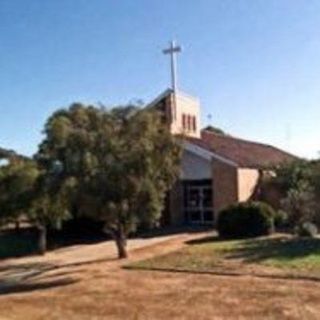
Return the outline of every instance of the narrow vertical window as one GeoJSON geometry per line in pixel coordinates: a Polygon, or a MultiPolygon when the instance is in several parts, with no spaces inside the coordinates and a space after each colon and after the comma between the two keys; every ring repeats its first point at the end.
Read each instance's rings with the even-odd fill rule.
{"type": "Polygon", "coordinates": [[[187,123],[188,121],[187,125],[188,131],[189,131],[193,130],[191,128],[191,117],[189,114],[188,116],[187,123]]]}
{"type": "Polygon", "coordinates": [[[192,121],[193,119],[193,130],[195,133],[197,129],[196,122],[196,118],[194,115],[192,121]]]}
{"type": "Polygon", "coordinates": [[[184,131],[186,128],[186,115],[184,114],[182,114],[182,127],[184,131]]]}

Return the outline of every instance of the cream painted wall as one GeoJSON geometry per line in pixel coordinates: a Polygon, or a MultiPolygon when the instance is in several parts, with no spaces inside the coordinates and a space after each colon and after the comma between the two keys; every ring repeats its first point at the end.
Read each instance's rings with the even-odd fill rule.
{"type": "MultiPolygon", "coordinates": [[[[175,111],[173,107],[172,115],[171,132],[174,134],[179,134],[184,133],[189,136],[196,137],[200,138],[200,101],[196,98],[180,93],[176,93],[176,106],[175,111]],[[182,115],[184,114],[194,116],[196,117],[196,132],[190,131],[183,131],[182,120],[182,115]]],[[[171,94],[171,105],[174,106],[173,98],[173,94],[171,94]]]]}
{"type": "Polygon", "coordinates": [[[240,168],[237,170],[238,178],[238,201],[241,201],[240,202],[249,200],[253,194],[254,191],[256,186],[259,179],[259,171],[255,169],[240,168]]]}

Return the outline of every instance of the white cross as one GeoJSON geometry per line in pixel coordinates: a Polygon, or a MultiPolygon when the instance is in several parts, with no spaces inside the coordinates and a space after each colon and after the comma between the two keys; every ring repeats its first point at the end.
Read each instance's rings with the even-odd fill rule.
{"type": "Polygon", "coordinates": [[[163,52],[165,54],[170,54],[171,62],[171,76],[172,88],[174,92],[175,93],[176,93],[177,87],[177,80],[176,61],[176,53],[178,53],[182,51],[182,48],[179,46],[175,44],[175,41],[171,41],[170,43],[170,47],[168,49],[164,49],[163,52]]]}

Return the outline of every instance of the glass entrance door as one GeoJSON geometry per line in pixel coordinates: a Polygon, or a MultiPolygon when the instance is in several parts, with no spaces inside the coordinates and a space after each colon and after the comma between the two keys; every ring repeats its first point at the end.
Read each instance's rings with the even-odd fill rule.
{"type": "Polygon", "coordinates": [[[211,183],[204,183],[202,184],[191,182],[185,184],[185,212],[186,218],[188,223],[195,224],[209,224],[213,223],[212,196],[212,188],[211,183]]]}

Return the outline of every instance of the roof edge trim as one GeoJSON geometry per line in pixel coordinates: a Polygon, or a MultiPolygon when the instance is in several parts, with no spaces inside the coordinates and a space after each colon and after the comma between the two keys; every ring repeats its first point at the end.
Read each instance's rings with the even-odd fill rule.
{"type": "Polygon", "coordinates": [[[184,149],[199,156],[200,157],[207,160],[211,160],[213,158],[224,163],[233,167],[238,167],[240,166],[236,163],[217,154],[211,151],[209,151],[197,145],[191,143],[187,141],[184,141],[183,148],[184,146],[184,149]]]}

